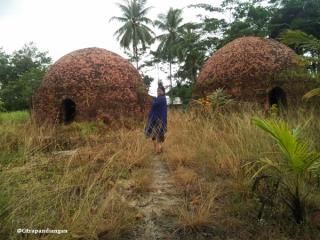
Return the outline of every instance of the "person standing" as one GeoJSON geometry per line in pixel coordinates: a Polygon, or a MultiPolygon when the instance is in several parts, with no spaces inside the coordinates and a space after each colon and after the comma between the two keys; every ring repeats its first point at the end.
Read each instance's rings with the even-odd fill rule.
{"type": "Polygon", "coordinates": [[[167,103],[165,93],[165,88],[160,84],[159,83],[157,90],[157,96],[153,101],[148,117],[148,121],[145,129],[145,133],[147,138],[151,138],[153,142],[155,150],[157,154],[161,153],[163,151],[163,147],[162,145],[165,139],[165,134],[167,130],[167,103]]]}

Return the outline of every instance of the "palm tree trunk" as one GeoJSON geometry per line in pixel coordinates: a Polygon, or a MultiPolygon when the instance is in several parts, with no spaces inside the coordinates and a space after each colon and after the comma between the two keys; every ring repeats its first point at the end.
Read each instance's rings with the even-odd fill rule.
{"type": "Polygon", "coordinates": [[[138,61],[138,52],[137,47],[134,42],[133,40],[132,44],[133,52],[134,61],[136,62],[136,65],[137,71],[139,66],[138,61]]]}
{"type": "Polygon", "coordinates": [[[135,46],[135,50],[133,51],[135,51],[134,55],[135,53],[136,65],[137,70],[139,70],[139,65],[138,52],[137,46],[135,46]]]}
{"type": "Polygon", "coordinates": [[[170,93],[171,91],[170,98],[170,103],[173,104],[173,94],[172,89],[173,91],[172,76],[172,62],[170,59],[169,64],[169,72],[170,88],[170,93]]]}

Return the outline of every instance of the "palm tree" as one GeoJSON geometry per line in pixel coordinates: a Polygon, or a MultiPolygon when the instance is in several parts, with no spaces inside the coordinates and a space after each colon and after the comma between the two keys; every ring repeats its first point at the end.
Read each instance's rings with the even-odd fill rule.
{"type": "Polygon", "coordinates": [[[182,13],[182,9],[176,9],[170,8],[166,14],[160,14],[155,22],[155,24],[159,29],[163,31],[163,33],[155,38],[160,41],[157,51],[161,58],[169,62],[169,73],[170,87],[172,90],[172,65],[175,57],[177,56],[176,51],[176,44],[179,37],[179,30],[182,26],[182,20],[183,22],[182,13]]]}
{"type": "Polygon", "coordinates": [[[180,34],[179,38],[177,42],[177,53],[178,59],[181,64],[180,65],[179,70],[176,75],[180,77],[181,79],[185,80],[189,80],[191,84],[195,83],[197,75],[203,64],[205,60],[207,49],[208,49],[205,43],[201,38],[201,31],[198,31],[200,27],[193,23],[189,23],[184,25],[182,29],[180,30],[180,34]]]}
{"type": "Polygon", "coordinates": [[[320,40],[313,36],[299,30],[287,30],[280,36],[280,40],[287,45],[294,48],[294,49],[303,54],[304,53],[311,53],[314,57],[319,57],[320,53],[320,40]]]}
{"type": "Polygon", "coordinates": [[[279,180],[279,194],[284,203],[290,208],[297,223],[302,223],[305,219],[305,213],[306,201],[314,190],[315,186],[310,184],[310,180],[318,175],[320,170],[320,152],[312,150],[309,142],[302,137],[302,133],[303,127],[291,129],[286,122],[279,120],[267,120],[256,117],[253,120],[254,124],[265,132],[274,140],[277,145],[282,157],[279,160],[266,158],[259,160],[262,164],[261,168],[254,174],[254,178],[262,172],[269,174],[272,177],[279,180]]]}
{"type": "MultiPolygon", "coordinates": [[[[303,32],[299,30],[288,30],[282,34],[280,38],[282,42],[289,46],[294,48],[298,53],[303,54],[307,53],[313,57],[308,57],[310,64],[313,68],[313,72],[316,74],[319,74],[320,68],[320,40],[313,36],[303,32]]],[[[317,88],[310,91],[303,96],[303,99],[307,100],[315,96],[320,96],[320,88],[317,88]]]]}
{"type": "Polygon", "coordinates": [[[138,66],[139,61],[138,50],[140,44],[145,51],[146,46],[151,44],[153,40],[153,32],[149,26],[153,24],[151,20],[146,16],[152,7],[145,7],[147,0],[123,0],[124,4],[116,3],[122,12],[122,16],[115,16],[110,19],[110,22],[114,20],[124,23],[114,34],[120,42],[120,46],[126,49],[130,49],[132,47],[133,54],[133,58],[136,62],[136,66],[138,70],[139,64],[138,66]]]}

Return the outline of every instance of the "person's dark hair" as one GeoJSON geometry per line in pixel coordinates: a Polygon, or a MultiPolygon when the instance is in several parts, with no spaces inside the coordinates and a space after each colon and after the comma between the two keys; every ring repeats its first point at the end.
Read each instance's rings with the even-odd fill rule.
{"type": "Polygon", "coordinates": [[[163,85],[162,84],[158,84],[158,88],[162,90],[164,95],[165,95],[165,89],[163,85]]]}

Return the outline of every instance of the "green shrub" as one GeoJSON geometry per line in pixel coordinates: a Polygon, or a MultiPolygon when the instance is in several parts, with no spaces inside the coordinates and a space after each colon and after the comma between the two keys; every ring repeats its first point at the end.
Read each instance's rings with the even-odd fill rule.
{"type": "Polygon", "coordinates": [[[226,93],[223,89],[219,88],[218,89],[214,91],[211,95],[208,96],[209,101],[210,99],[211,105],[213,110],[215,110],[220,107],[224,106],[232,102],[233,101],[230,95],[226,93]]]}

